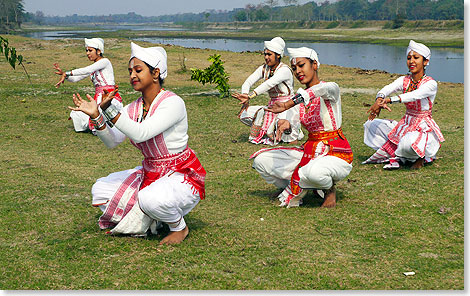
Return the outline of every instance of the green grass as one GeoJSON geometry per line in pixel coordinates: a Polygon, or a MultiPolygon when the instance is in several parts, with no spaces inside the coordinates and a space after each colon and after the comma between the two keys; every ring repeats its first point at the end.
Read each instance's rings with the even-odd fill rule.
{"type": "MultiPolygon", "coordinates": [[[[143,239],[121,236],[108,236],[97,227],[100,210],[91,206],[91,187],[97,178],[139,165],[143,157],[128,141],[113,150],[107,149],[98,138],[86,133],[75,133],[66,108],[74,91],[93,93],[90,81],[67,83],[57,90],[53,86],[57,79],[51,64],[57,62],[66,69],[88,65],[81,40],[45,41],[9,36],[10,44],[26,57],[25,63],[33,81],[31,86],[20,69],[11,70],[5,60],[0,60],[0,123],[3,128],[0,139],[0,187],[2,200],[0,204],[0,289],[119,289],[123,290],[254,289],[351,289],[355,290],[370,289],[464,289],[464,84],[440,83],[433,116],[446,138],[434,164],[417,171],[405,168],[397,171],[383,171],[380,165],[360,165],[373,151],[362,143],[365,113],[374,96],[356,92],[343,92],[343,128],[355,154],[354,167],[347,179],[337,184],[339,201],[336,209],[320,209],[321,200],[310,193],[302,207],[290,209],[274,207],[269,197],[277,190],[265,182],[252,168],[248,156],[262,147],[247,143],[249,130],[235,118],[239,107],[233,99],[220,99],[216,95],[206,95],[214,89],[211,85],[202,86],[190,80],[189,73],[179,72],[179,58],[184,53],[188,68],[208,66],[207,57],[216,51],[189,49],[166,45],[170,68],[165,87],[182,96],[188,109],[190,142],[208,173],[206,185],[207,196],[186,218],[191,234],[181,245],[159,247],[160,235],[143,239]],[[407,277],[402,274],[413,270],[417,275],[407,277]]],[[[323,65],[319,74],[324,81],[336,81],[341,87],[376,91],[397,75],[381,72],[364,73],[355,69],[323,65]]],[[[124,101],[128,103],[140,96],[129,86],[126,69],[131,46],[127,40],[106,39],[107,55],[111,59],[124,101]]],[[[243,81],[262,60],[260,54],[217,52],[222,55],[233,88],[238,90],[243,81]]],[[[381,116],[398,120],[404,113],[404,105],[392,105],[393,113],[384,112],[381,116]]],[[[254,102],[262,104],[268,100],[261,96],[254,102]]]]}

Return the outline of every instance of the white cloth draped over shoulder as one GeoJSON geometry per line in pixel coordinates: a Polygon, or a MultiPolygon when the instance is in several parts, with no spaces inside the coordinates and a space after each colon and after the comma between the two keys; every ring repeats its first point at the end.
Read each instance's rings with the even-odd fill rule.
{"type": "MultiPolygon", "coordinates": [[[[252,131],[250,134],[249,141],[256,144],[264,144],[273,145],[278,144],[265,135],[272,135],[277,127],[277,122],[281,119],[288,120],[291,126],[291,134],[282,134],[281,140],[286,143],[301,139],[305,136],[302,131],[299,116],[299,107],[296,106],[279,114],[264,111],[265,106],[254,105],[249,107],[239,115],[241,122],[252,127],[252,131]],[[253,132],[253,125],[260,128],[257,132],[253,132]]],[[[267,92],[271,100],[266,106],[271,106],[276,100],[287,101],[293,93],[293,77],[292,72],[289,66],[281,62],[273,71],[265,64],[258,67],[246,80],[242,86],[241,92],[245,94],[249,93],[251,87],[260,80],[264,81],[253,90],[259,95],[267,92]]]]}
{"type": "Polygon", "coordinates": [[[412,84],[411,75],[400,77],[390,84],[384,87],[378,92],[377,96],[387,97],[394,93],[399,93],[399,97],[406,107],[406,112],[402,119],[398,122],[389,120],[375,119],[364,124],[364,143],[370,147],[378,151],[363,163],[381,163],[390,161],[391,156],[387,148],[389,145],[383,149],[380,148],[389,141],[396,145],[395,155],[403,161],[413,161],[419,158],[424,158],[428,162],[432,161],[435,157],[444,139],[439,127],[432,117],[432,111],[437,92],[437,82],[429,76],[424,76],[415,86],[416,90],[410,90],[410,85],[412,84]]]}

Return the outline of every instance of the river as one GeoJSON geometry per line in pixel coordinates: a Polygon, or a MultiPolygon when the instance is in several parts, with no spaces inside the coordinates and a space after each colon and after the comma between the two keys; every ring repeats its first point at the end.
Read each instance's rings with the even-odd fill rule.
{"type": "MultiPolygon", "coordinates": [[[[320,63],[339,66],[359,68],[367,70],[380,70],[392,73],[404,74],[408,72],[406,64],[406,47],[373,44],[351,43],[328,43],[322,42],[318,43],[304,42],[286,42],[286,47],[299,47],[304,46],[313,48],[318,52],[320,63]]],[[[427,75],[431,76],[438,81],[460,83],[464,83],[464,54],[463,50],[448,48],[431,48],[432,53],[429,65],[426,70],[427,75]]],[[[144,41],[159,44],[170,44],[190,48],[198,48],[231,51],[235,52],[252,51],[263,51],[263,42],[254,40],[198,38],[137,38],[133,41],[144,41]]],[[[81,33],[122,29],[143,30],[148,30],[149,27],[141,26],[109,26],[95,30],[79,31],[54,31],[27,33],[23,36],[47,40],[66,38],[74,38],[73,33],[81,33]]],[[[176,30],[172,28],[164,27],[160,28],[150,27],[155,30],[176,30]]]]}

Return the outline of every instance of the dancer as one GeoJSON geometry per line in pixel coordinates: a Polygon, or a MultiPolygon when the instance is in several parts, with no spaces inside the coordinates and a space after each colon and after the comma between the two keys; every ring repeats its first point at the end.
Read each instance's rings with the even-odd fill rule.
{"type": "Polygon", "coordinates": [[[195,154],[188,146],[188,126],[186,108],[183,100],[177,95],[162,88],[163,81],[167,76],[167,56],[165,50],[160,47],[143,48],[131,42],[131,57],[129,63],[130,82],[135,90],[142,92],[142,97],[121,109],[110,103],[115,90],[105,96],[99,108],[96,102],[87,94],[88,100],[83,100],[78,94],[73,96],[75,107],[68,107],[72,110],[83,112],[90,116],[97,127],[97,135],[107,147],[112,148],[124,141],[126,137],[145,155],[141,167],[114,173],[100,179],[92,186],[93,206],[100,207],[104,214],[98,219],[101,229],[112,228],[111,233],[138,234],[145,235],[148,229],[154,232],[158,221],[168,224],[171,233],[162,240],[161,244],[181,243],[190,232],[183,217],[192,210],[205,195],[204,182],[206,173],[195,154]]]}
{"type": "Polygon", "coordinates": [[[300,82],[306,86],[305,90],[299,89],[297,94],[287,101],[276,101],[267,111],[278,113],[295,106],[300,106],[300,121],[309,132],[309,140],[300,147],[283,147],[262,149],[251,156],[254,160],[253,166],[267,182],[275,185],[283,190],[278,197],[280,206],[294,207],[299,206],[308,189],[316,189],[324,198],[322,207],[336,207],[336,194],[335,183],[347,177],[352,169],[353,153],[341,127],[342,123],[341,100],[339,86],[333,82],[324,82],[319,79],[318,70],[320,64],[317,54],[312,48],[287,48],[291,61],[291,66],[295,76],[300,82]]]}
{"type": "MultiPolygon", "coordinates": [[[[95,93],[94,100],[100,105],[104,90],[110,92],[115,89],[115,84],[113,68],[109,59],[103,57],[104,49],[104,41],[100,38],[95,38],[89,39],[85,38],[86,53],[89,60],[95,62],[91,65],[86,67],[65,72],[60,68],[58,63],[54,63],[55,73],[61,76],[60,81],[55,85],[57,89],[66,80],[72,82],[76,82],[91,76],[91,79],[95,88],[95,93]]],[[[89,130],[96,134],[96,130],[86,113],[71,111],[70,118],[73,122],[74,128],[76,132],[83,132],[89,130]]],[[[115,93],[114,99],[111,103],[119,108],[122,107],[122,99],[119,93],[115,93]]]]}
{"type": "Polygon", "coordinates": [[[262,144],[275,145],[281,141],[288,143],[303,139],[304,134],[302,133],[299,117],[299,107],[297,106],[278,115],[264,109],[266,106],[249,106],[249,100],[267,91],[271,99],[267,106],[271,107],[275,101],[287,101],[293,92],[293,76],[289,66],[280,61],[284,53],[285,43],[281,37],[276,37],[271,40],[264,42],[264,55],[265,63],[257,68],[246,80],[242,86],[241,93],[235,93],[231,95],[238,99],[242,105],[239,115],[241,122],[251,127],[249,142],[256,144],[262,144]],[[249,94],[250,88],[260,79],[265,80],[249,94]]]}
{"type": "Polygon", "coordinates": [[[425,70],[429,63],[431,55],[430,49],[423,44],[411,40],[407,49],[407,65],[411,74],[400,77],[390,84],[381,89],[378,93],[374,105],[368,110],[369,114],[368,120],[364,125],[364,143],[377,151],[362,164],[373,163],[388,163],[382,168],[390,170],[400,168],[400,162],[413,161],[411,169],[418,169],[424,166],[424,162],[433,162],[444,138],[439,127],[432,117],[432,110],[437,91],[437,83],[433,78],[425,74],[425,70]],[[399,122],[388,120],[376,119],[382,109],[392,110],[388,105],[397,103],[404,103],[406,107],[406,113],[399,122]],[[400,92],[400,95],[388,97],[395,92],[400,92]]]}

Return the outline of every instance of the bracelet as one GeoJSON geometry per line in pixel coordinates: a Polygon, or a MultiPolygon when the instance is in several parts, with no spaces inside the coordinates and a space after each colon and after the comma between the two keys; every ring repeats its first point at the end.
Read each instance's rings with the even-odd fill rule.
{"type": "Polygon", "coordinates": [[[390,104],[397,103],[401,103],[401,100],[400,96],[394,96],[390,98],[390,104]]]}
{"type": "Polygon", "coordinates": [[[251,99],[257,96],[256,92],[254,90],[252,93],[248,95],[248,98],[251,99]]]}
{"type": "Polygon", "coordinates": [[[69,71],[65,72],[65,77],[66,79],[70,77],[71,75],[72,77],[72,71],[69,71]]]}
{"type": "Polygon", "coordinates": [[[97,130],[100,129],[106,124],[104,118],[102,114],[100,112],[99,116],[93,119],[94,118],[90,118],[90,119],[97,130]]]}
{"type": "Polygon", "coordinates": [[[376,97],[376,102],[379,98],[384,99],[385,97],[386,96],[382,93],[378,93],[376,97]]]}
{"type": "Polygon", "coordinates": [[[299,93],[297,94],[296,95],[292,97],[292,101],[294,102],[294,105],[297,105],[301,103],[304,103],[304,99],[302,95],[299,93]]]}
{"type": "Polygon", "coordinates": [[[103,111],[104,116],[106,117],[107,121],[111,122],[120,112],[117,107],[111,104],[109,107],[104,110],[103,111]]]}

